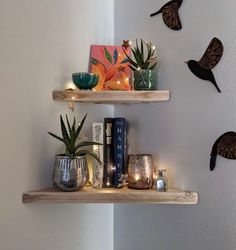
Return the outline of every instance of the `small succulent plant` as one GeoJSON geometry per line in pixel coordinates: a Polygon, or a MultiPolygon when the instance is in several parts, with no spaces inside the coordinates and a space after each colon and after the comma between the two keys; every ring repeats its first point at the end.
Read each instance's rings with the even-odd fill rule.
{"type": "Polygon", "coordinates": [[[127,49],[123,47],[123,50],[127,58],[127,60],[129,63],[129,67],[134,71],[145,69],[154,70],[157,65],[157,56],[155,56],[155,46],[153,46],[151,42],[146,42],[142,39],[140,39],[140,44],[136,38],[135,46],[131,47],[131,53],[133,57],[129,56],[126,50],[127,49]]]}
{"type": "Polygon", "coordinates": [[[87,114],[86,114],[79,125],[76,125],[75,117],[73,120],[72,126],[70,123],[67,114],[66,117],[67,128],[64,121],[61,115],[60,116],[61,133],[61,137],[53,133],[49,132],[47,133],[50,135],[65,144],[65,153],[63,154],[62,155],[71,157],[89,155],[96,159],[99,163],[101,163],[99,159],[95,154],[90,151],[86,149],[83,148],[85,147],[95,145],[103,145],[101,144],[96,142],[92,142],[86,141],[78,142],[78,140],[81,130],[83,127],[87,114]]]}

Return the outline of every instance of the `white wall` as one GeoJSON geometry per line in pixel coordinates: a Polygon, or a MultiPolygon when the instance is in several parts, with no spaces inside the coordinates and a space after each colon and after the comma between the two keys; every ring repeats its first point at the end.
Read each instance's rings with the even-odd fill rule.
{"type": "Polygon", "coordinates": [[[163,24],[161,16],[150,18],[149,14],[162,6],[167,0],[115,0],[115,41],[118,45],[123,39],[130,39],[141,38],[152,41],[157,47],[160,60],[159,79],[159,88],[171,90],[171,98],[170,102],[116,107],[115,114],[126,116],[130,123],[130,151],[134,153],[145,152],[152,153],[159,167],[167,167],[170,186],[198,191],[200,197],[199,204],[195,206],[175,206],[139,205],[115,206],[114,215],[114,242],[115,250],[140,250],[147,249],[170,250],[230,250],[235,249],[236,241],[236,221],[235,217],[236,207],[236,175],[235,162],[218,157],[216,168],[214,172],[209,172],[209,156],[212,144],[218,136],[227,131],[236,129],[236,116],[234,111],[236,106],[235,70],[236,48],[235,36],[236,24],[235,18],[236,2],[232,0],[225,1],[217,0],[192,0],[184,1],[180,11],[183,27],[181,31],[177,32],[170,30],[163,24]],[[188,59],[200,59],[208,44],[215,35],[221,39],[225,47],[225,52],[221,61],[213,71],[223,93],[218,94],[215,88],[208,83],[200,80],[191,73],[184,62],[188,59]]]}
{"type": "MultiPolygon", "coordinates": [[[[159,71],[159,88],[171,90],[171,98],[169,102],[145,105],[115,106],[115,114],[125,116],[130,122],[130,151],[134,153],[143,152],[152,152],[159,167],[167,167],[171,186],[198,191],[200,198],[199,206],[171,206],[141,205],[115,206],[114,229],[114,250],[139,250],[147,249],[174,250],[231,250],[235,248],[236,222],[235,217],[236,207],[235,196],[236,181],[235,162],[218,157],[216,171],[209,173],[209,153],[214,140],[222,133],[229,130],[236,130],[236,119],[234,112],[236,91],[234,87],[235,67],[235,15],[236,3],[232,0],[225,1],[215,0],[184,1],[180,12],[183,24],[183,30],[179,32],[171,31],[164,26],[159,16],[152,19],[148,17],[149,13],[163,5],[167,1],[143,0],[116,0],[115,5],[115,43],[120,44],[123,39],[140,37],[154,42],[158,48],[161,64],[159,71]],[[192,75],[183,62],[190,58],[199,58],[213,36],[218,36],[225,44],[225,54],[214,72],[223,93],[219,95],[213,87],[192,75]]],[[[59,114],[69,112],[65,104],[52,102],[51,90],[62,88],[73,72],[86,70],[90,43],[113,43],[113,1],[105,0],[48,0],[0,0],[0,81],[1,87],[0,98],[1,156],[0,195],[0,250],[83,249],[109,250],[113,248],[113,207],[108,205],[38,205],[21,203],[21,192],[49,186],[54,154],[60,150],[58,143],[48,136],[45,131],[57,131],[59,114]]],[[[80,117],[89,112],[88,124],[85,132],[89,134],[91,120],[98,120],[113,113],[113,107],[92,105],[78,105],[74,113],[80,117]]]]}
{"type": "MultiPolygon", "coordinates": [[[[22,204],[21,199],[22,192],[45,187],[51,185],[51,174],[54,155],[61,150],[59,143],[48,136],[47,131],[59,131],[59,114],[70,113],[66,105],[52,101],[51,92],[55,89],[62,89],[66,80],[70,79],[73,72],[87,70],[90,44],[99,43],[113,43],[113,2],[108,0],[49,0],[0,0],[0,83],[1,87],[0,98],[0,137],[1,141],[0,146],[1,169],[0,178],[0,250],[55,250],[59,249],[64,250],[73,249],[88,250],[92,249],[103,250],[112,250],[113,238],[113,205],[46,205],[22,204]]],[[[76,110],[75,114],[81,117],[85,112],[89,113],[88,121],[99,119],[103,116],[110,115],[113,111],[112,107],[92,106],[87,109],[83,106],[76,110]]],[[[88,122],[86,132],[87,134],[91,127],[88,122]]]]}

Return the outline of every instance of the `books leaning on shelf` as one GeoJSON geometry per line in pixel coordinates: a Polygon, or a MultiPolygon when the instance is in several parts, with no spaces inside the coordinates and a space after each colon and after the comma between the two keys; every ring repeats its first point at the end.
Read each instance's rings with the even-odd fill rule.
{"type": "Polygon", "coordinates": [[[98,188],[104,187],[105,188],[114,187],[118,188],[123,187],[123,182],[121,177],[128,172],[127,169],[127,130],[128,124],[126,119],[122,117],[118,117],[114,118],[104,118],[104,122],[93,122],[93,141],[103,143],[103,146],[94,146],[93,151],[100,159],[103,164],[99,164],[98,162],[94,161],[93,166],[93,187],[98,188]]]}

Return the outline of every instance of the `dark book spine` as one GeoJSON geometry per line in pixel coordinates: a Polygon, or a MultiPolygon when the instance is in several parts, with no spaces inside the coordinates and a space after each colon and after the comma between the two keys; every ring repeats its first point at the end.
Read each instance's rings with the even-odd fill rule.
{"type": "Polygon", "coordinates": [[[124,135],[124,174],[128,174],[128,141],[127,137],[128,131],[128,124],[127,120],[125,120],[124,135]]]}
{"type": "Polygon", "coordinates": [[[113,182],[113,186],[118,188],[123,186],[123,184],[121,180],[120,181],[121,177],[125,172],[126,164],[126,158],[127,154],[125,152],[127,148],[126,142],[127,132],[126,133],[127,127],[127,122],[125,118],[122,118],[118,117],[113,119],[113,155],[114,171],[113,182]]]}
{"type": "Polygon", "coordinates": [[[112,132],[113,118],[104,118],[104,161],[104,168],[103,183],[103,187],[112,187],[113,175],[114,171],[113,160],[113,151],[112,136],[112,132]]]}

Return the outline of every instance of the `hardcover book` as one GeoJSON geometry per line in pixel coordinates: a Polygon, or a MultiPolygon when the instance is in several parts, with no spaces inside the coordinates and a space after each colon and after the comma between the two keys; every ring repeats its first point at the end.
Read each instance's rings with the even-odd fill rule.
{"type": "Polygon", "coordinates": [[[113,177],[114,170],[113,163],[113,153],[112,134],[112,128],[113,118],[104,118],[104,168],[103,183],[103,187],[112,187],[113,177]]]}
{"type": "Polygon", "coordinates": [[[126,119],[121,117],[118,117],[113,119],[113,159],[114,169],[113,182],[113,186],[118,188],[123,186],[123,182],[121,180],[122,175],[126,172],[126,160],[127,152],[126,154],[127,148],[127,142],[126,144],[127,138],[127,123],[126,119]]]}
{"type": "MultiPolygon", "coordinates": [[[[93,187],[98,188],[102,188],[103,180],[103,145],[98,145],[93,145],[93,153],[96,154],[102,163],[101,164],[95,160],[93,162],[93,182],[92,180],[93,187]]],[[[92,131],[93,141],[96,142],[101,143],[103,144],[104,128],[104,126],[102,122],[93,122],[92,131]]]]}

